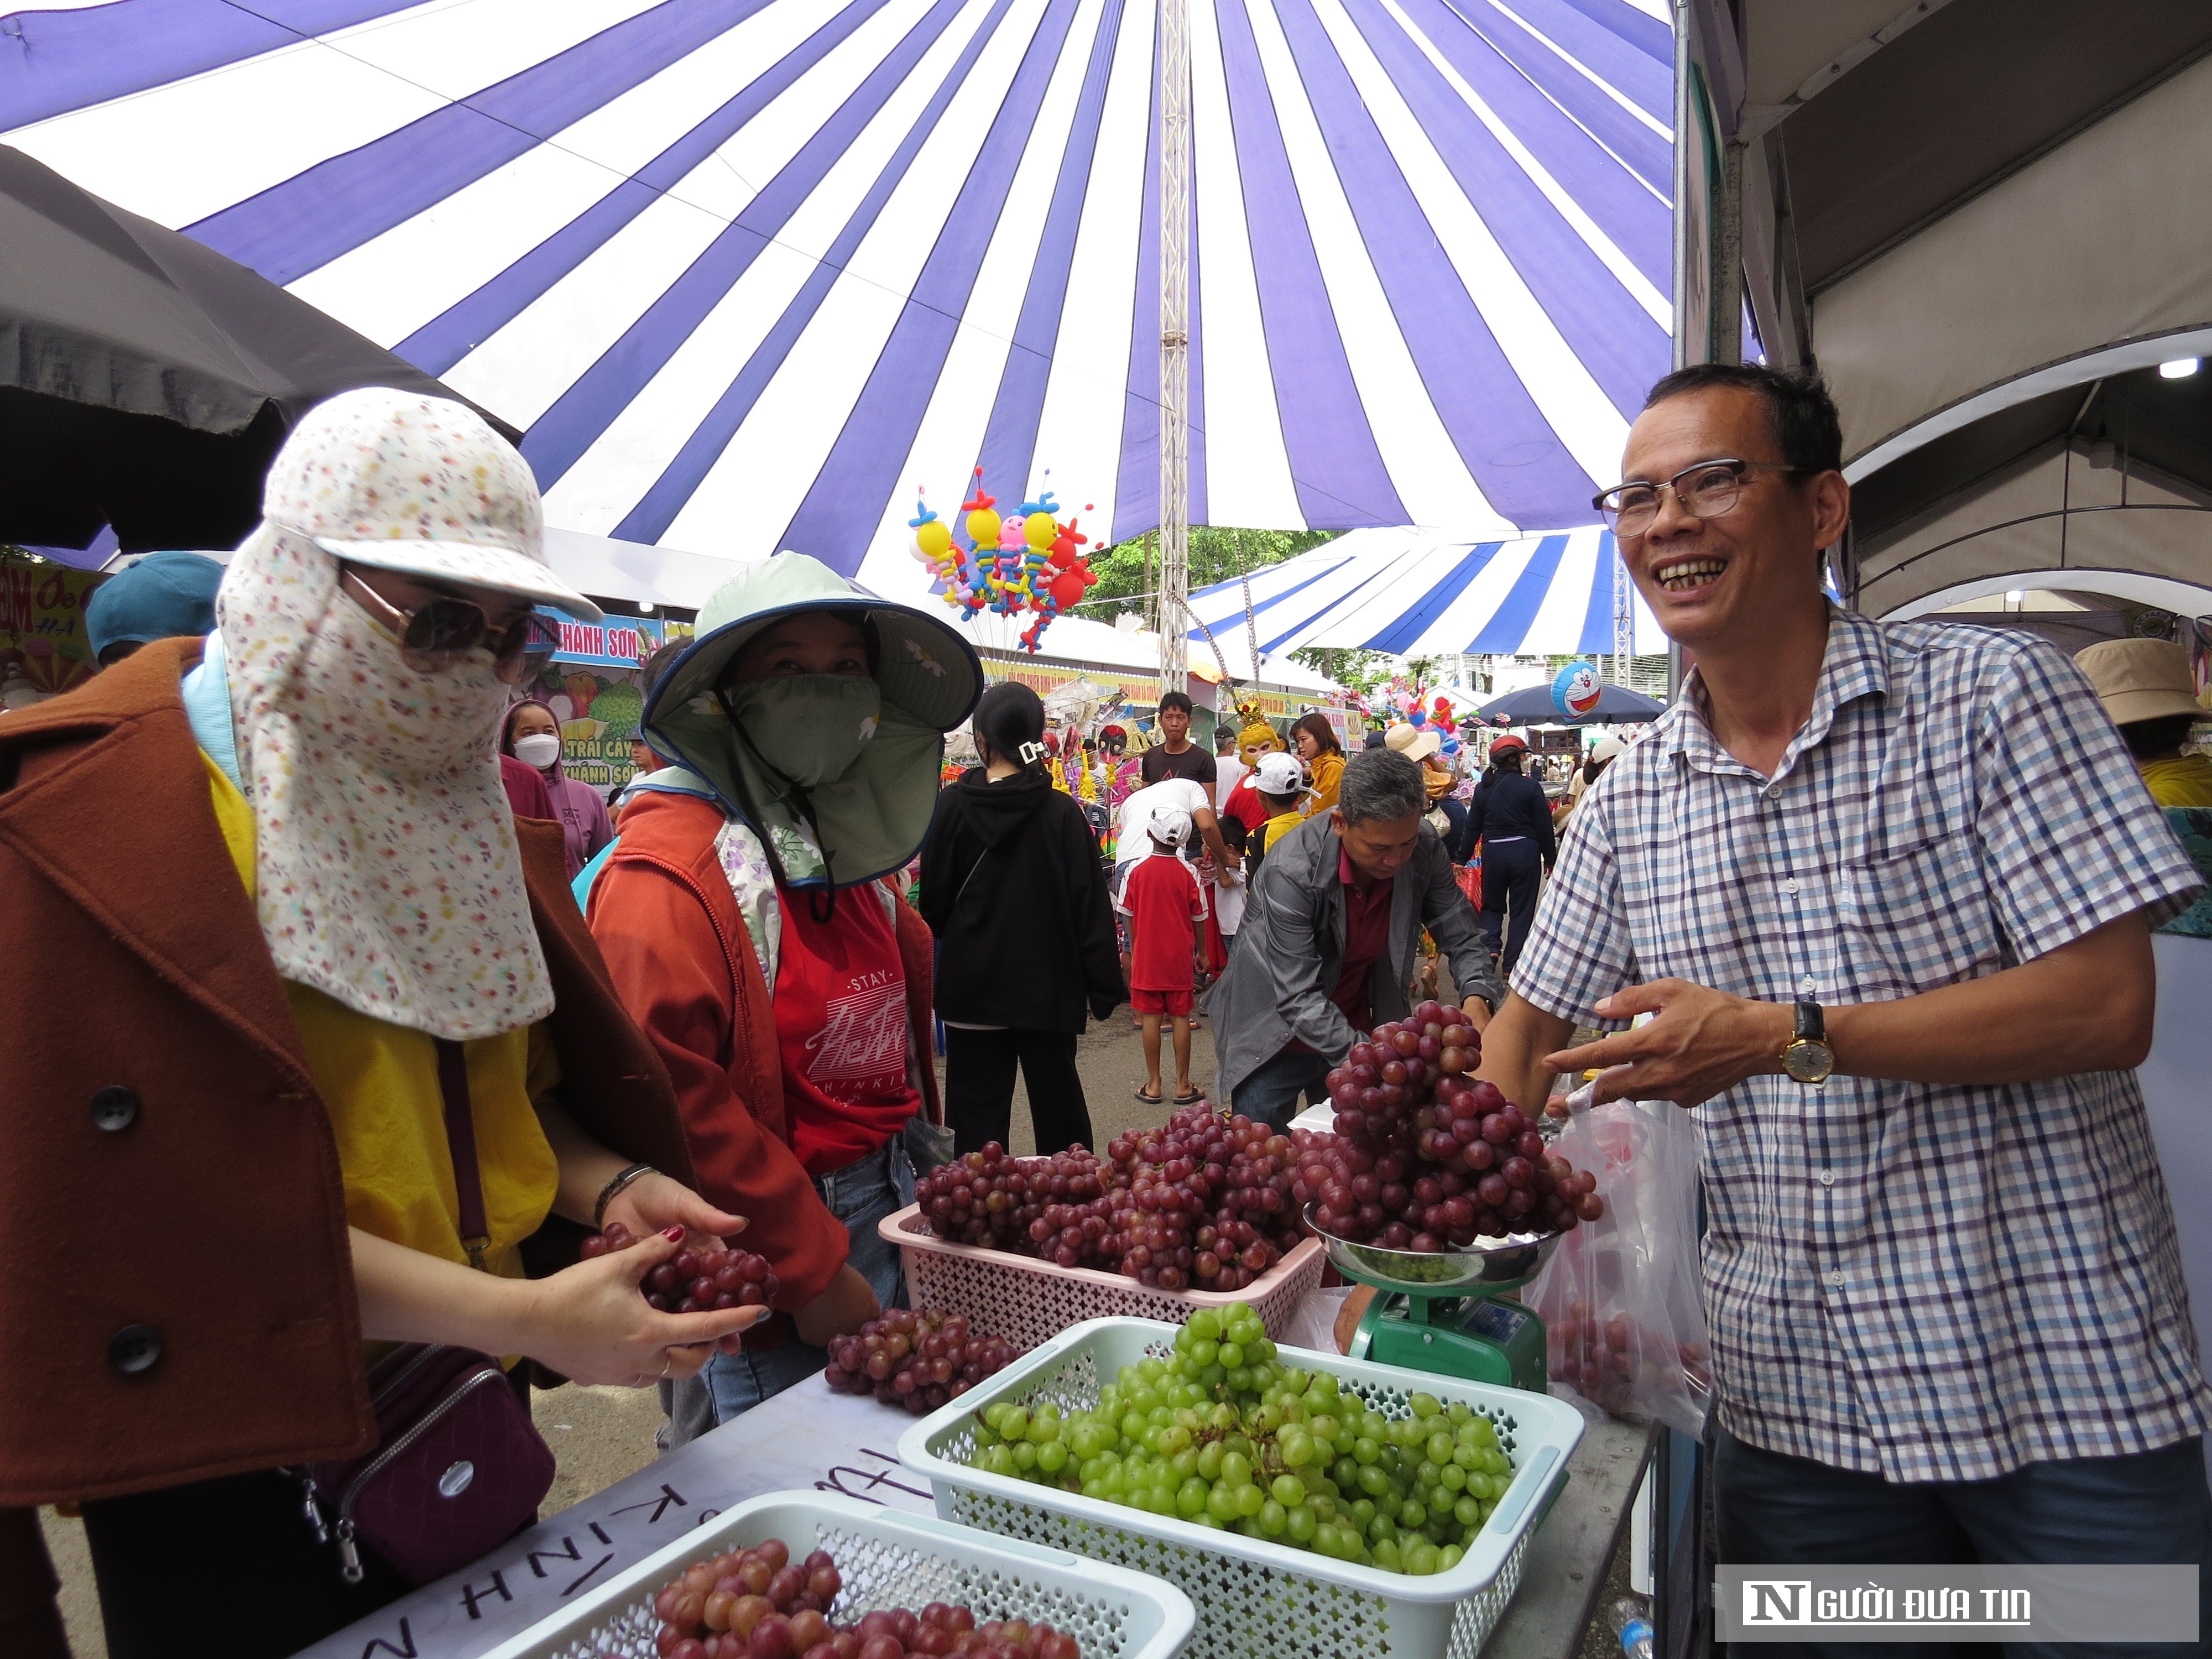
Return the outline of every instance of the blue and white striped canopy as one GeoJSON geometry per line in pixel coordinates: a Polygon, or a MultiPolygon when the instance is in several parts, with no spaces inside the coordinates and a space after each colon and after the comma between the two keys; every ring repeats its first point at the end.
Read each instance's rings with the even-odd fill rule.
{"type": "MultiPolygon", "coordinates": [[[[1158,273],[1154,6],[1138,0],[67,0],[0,16],[0,137],[121,206],[183,230],[258,270],[522,427],[553,524],[576,532],[739,558],[791,546],[857,573],[866,559],[902,562],[917,483],[941,510],[958,501],[978,461],[994,495],[1018,502],[1044,482],[1118,540],[1157,521],[1158,273]]],[[[1192,521],[1285,528],[1441,522],[1498,535],[1586,520],[1644,388],[1668,367],[1671,46],[1664,0],[1192,0],[1194,148],[1192,521]]]]}
{"type": "MultiPolygon", "coordinates": [[[[1262,653],[1279,653],[1309,646],[1365,648],[1408,656],[1454,653],[1474,654],[1606,654],[1614,651],[1614,571],[1619,559],[1610,532],[1593,527],[1539,536],[1482,541],[1462,533],[1414,528],[1356,530],[1250,577],[1252,623],[1262,653]]],[[[1219,638],[1247,638],[1244,583],[1232,580],[1192,593],[1191,610],[1219,638]]],[[[1631,586],[1633,653],[1663,653],[1668,644],[1652,614],[1631,586]]]]}

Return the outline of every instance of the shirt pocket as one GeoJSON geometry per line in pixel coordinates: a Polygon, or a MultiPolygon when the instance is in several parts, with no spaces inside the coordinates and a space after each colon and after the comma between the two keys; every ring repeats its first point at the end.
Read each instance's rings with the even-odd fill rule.
{"type": "Polygon", "coordinates": [[[1838,902],[1844,947],[1842,965],[1856,1000],[1886,1001],[1996,971],[2003,965],[1995,916],[1986,894],[1977,843],[1970,830],[1962,828],[1849,860],[1839,872],[1838,902]]]}

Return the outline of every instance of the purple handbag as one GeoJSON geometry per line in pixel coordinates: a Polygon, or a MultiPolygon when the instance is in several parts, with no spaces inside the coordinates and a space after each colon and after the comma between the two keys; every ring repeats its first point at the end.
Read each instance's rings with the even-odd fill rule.
{"type": "MultiPolygon", "coordinates": [[[[305,1513],[320,1543],[329,1537],[323,1505],[331,1504],[343,1578],[356,1584],[364,1577],[357,1539],[415,1584],[427,1583],[479,1558],[532,1522],[555,1475],[555,1460],[508,1376],[495,1359],[470,1349],[412,1343],[398,1348],[373,1365],[368,1378],[380,1437],[377,1449],[360,1458],[316,1462],[297,1471],[306,1490],[305,1513]]],[[[455,1173],[463,1240],[472,1266],[481,1269],[488,1240],[461,1045],[439,1039],[436,1047],[448,1142],[455,1173]]]]}

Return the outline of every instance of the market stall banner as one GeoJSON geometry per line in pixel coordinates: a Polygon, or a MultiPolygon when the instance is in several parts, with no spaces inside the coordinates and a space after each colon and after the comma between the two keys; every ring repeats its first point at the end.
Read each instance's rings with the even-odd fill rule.
{"type": "Polygon", "coordinates": [[[544,697],[552,708],[562,737],[562,766],[568,775],[594,787],[605,788],[627,783],[635,772],[630,748],[639,732],[644,698],[638,667],[665,639],[690,637],[691,625],[649,618],[610,617],[605,624],[584,624],[550,609],[561,622],[562,647],[536,679],[518,689],[520,695],[544,697]]]}
{"type": "Polygon", "coordinates": [[[693,631],[690,624],[666,622],[660,619],[609,616],[602,624],[580,622],[552,607],[541,607],[541,613],[559,622],[561,643],[555,654],[556,661],[619,668],[638,668],[665,640],[689,638],[693,631]]]}
{"type": "Polygon", "coordinates": [[[0,685],[15,690],[19,681],[33,693],[51,694],[70,690],[96,672],[82,614],[87,599],[105,576],[53,564],[21,564],[0,563],[0,685]]]}
{"type": "MultiPolygon", "coordinates": [[[[951,508],[977,466],[1005,500],[1034,495],[1049,465],[1091,532],[1123,541],[1158,520],[1158,7],[1121,0],[363,0],[248,9],[218,0],[115,0],[0,14],[0,137],[78,184],[243,263],[517,425],[558,528],[746,558],[794,548],[848,573],[907,556],[915,483],[951,508]]],[[[1284,528],[1438,523],[1500,538],[1589,521],[1647,387],[1670,367],[1673,46],[1664,0],[1203,0],[1191,7],[1190,520],[1284,528]]]]}
{"type": "Polygon", "coordinates": [[[994,683],[1010,680],[1026,684],[1042,696],[1079,682],[1092,690],[1102,701],[1156,705],[1160,692],[1158,676],[1083,669],[1002,658],[988,652],[978,652],[987,679],[994,683]]]}

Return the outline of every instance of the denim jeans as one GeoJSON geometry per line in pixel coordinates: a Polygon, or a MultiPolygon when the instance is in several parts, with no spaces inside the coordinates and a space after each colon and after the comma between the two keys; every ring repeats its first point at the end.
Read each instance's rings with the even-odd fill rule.
{"type": "Polygon", "coordinates": [[[1326,1057],[1285,1048],[1238,1083],[1232,1091],[1232,1109],[1256,1122],[1264,1122],[1278,1129],[1285,1129],[1298,1110],[1297,1102],[1302,1092],[1310,1106],[1328,1098],[1324,1080],[1333,1064],[1326,1057]]]}
{"type": "MultiPolygon", "coordinates": [[[[772,1349],[714,1355],[699,1377],[686,1382],[662,1384],[663,1402],[670,1419],[662,1450],[673,1449],[827,1367],[828,1351],[801,1341],[787,1321],[783,1344],[772,1349]]],[[[877,1224],[915,1200],[915,1174],[900,1136],[893,1136],[882,1151],[815,1180],[816,1188],[831,1212],[848,1225],[850,1242],[848,1262],[866,1278],[884,1307],[905,1304],[900,1252],[879,1236],[877,1224]]]]}
{"type": "MultiPolygon", "coordinates": [[[[2208,1492],[2203,1440],[2196,1437],[2145,1454],[2034,1462],[1998,1478],[1972,1481],[1900,1484],[1752,1446],[1722,1430],[1714,1463],[1719,1561],[1730,1565],[1948,1564],[1961,1536],[1982,1563],[2018,1565],[2093,1563],[2194,1565],[2199,1569],[2200,1635],[2212,1639],[2212,1495],[2208,1492]]],[[[2211,1641],[2197,1645],[2007,1643],[2007,1659],[2152,1659],[2203,1653],[2211,1641]]],[[[1895,1645],[1839,1642],[1756,1644],[1757,1659],[1899,1659],[1944,1644],[1895,1645]]]]}

